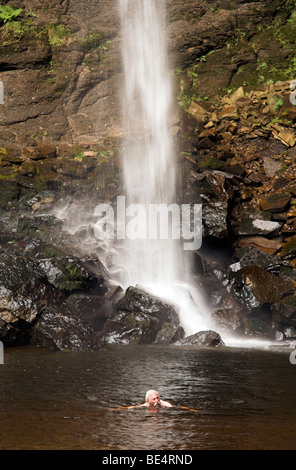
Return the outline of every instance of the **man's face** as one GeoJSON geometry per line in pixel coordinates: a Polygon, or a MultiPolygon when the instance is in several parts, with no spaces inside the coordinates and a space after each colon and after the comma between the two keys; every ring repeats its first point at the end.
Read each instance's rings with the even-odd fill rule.
{"type": "Polygon", "coordinates": [[[149,405],[152,406],[158,406],[160,403],[160,398],[158,394],[154,392],[150,394],[149,399],[149,405]]]}

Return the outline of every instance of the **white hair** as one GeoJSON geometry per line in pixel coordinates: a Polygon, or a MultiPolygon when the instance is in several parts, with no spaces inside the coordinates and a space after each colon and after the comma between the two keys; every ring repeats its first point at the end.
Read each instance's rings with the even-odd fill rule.
{"type": "Polygon", "coordinates": [[[159,392],[155,390],[149,390],[146,392],[145,401],[149,401],[149,398],[150,394],[155,393],[159,396],[159,392]]]}

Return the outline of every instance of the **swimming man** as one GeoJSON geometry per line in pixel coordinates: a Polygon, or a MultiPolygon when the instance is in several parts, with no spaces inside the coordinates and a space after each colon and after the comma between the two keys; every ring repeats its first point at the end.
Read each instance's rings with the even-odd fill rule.
{"type": "Polygon", "coordinates": [[[148,390],[146,393],[145,399],[145,403],[139,405],[131,406],[127,408],[144,407],[152,408],[169,407],[173,407],[173,405],[166,401],[160,399],[160,397],[159,393],[155,390],[148,390]]]}

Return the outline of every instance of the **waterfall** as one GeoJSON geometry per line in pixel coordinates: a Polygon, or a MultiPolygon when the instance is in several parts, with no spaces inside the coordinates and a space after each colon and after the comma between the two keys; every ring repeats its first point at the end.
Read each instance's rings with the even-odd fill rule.
{"type": "MultiPolygon", "coordinates": [[[[163,204],[167,206],[175,200],[175,164],[167,125],[170,108],[171,88],[166,63],[164,25],[164,14],[161,1],[151,0],[120,0],[120,6],[123,36],[123,63],[124,69],[123,118],[125,125],[125,137],[123,161],[123,177],[127,205],[140,204],[147,216],[150,204],[163,204]]],[[[176,278],[178,270],[176,239],[155,240],[150,237],[148,223],[142,239],[134,240],[127,240],[128,248],[129,278],[126,284],[141,283],[171,284],[176,278]]]]}
{"type": "MultiPolygon", "coordinates": [[[[211,329],[218,332],[227,346],[266,346],[266,340],[239,338],[222,330],[211,320],[211,311],[196,281],[192,279],[191,252],[199,248],[186,246],[184,239],[189,240],[196,230],[191,230],[191,215],[189,227],[182,204],[177,203],[176,185],[177,173],[177,161],[169,130],[169,120],[173,107],[166,38],[166,0],[118,0],[121,25],[123,77],[122,82],[122,123],[123,137],[121,158],[123,194],[117,197],[117,206],[113,201],[94,201],[98,204],[93,210],[94,200],[84,199],[62,198],[51,213],[63,221],[64,230],[84,241],[79,246],[79,251],[87,256],[95,254],[108,274],[109,282],[126,289],[130,286],[138,286],[174,306],[187,336],[203,330],[211,329]]],[[[193,229],[198,228],[193,217],[193,229]]],[[[2,89],[0,80],[0,103],[2,89]]]]}
{"type": "MultiPolygon", "coordinates": [[[[121,261],[125,268],[121,280],[122,286],[138,285],[174,304],[179,312],[180,321],[188,335],[210,327],[209,312],[199,292],[185,282],[181,275],[187,262],[187,256],[177,236],[166,236],[161,231],[161,222],[154,212],[150,214],[149,209],[161,206],[164,210],[170,208],[172,213],[178,214],[176,200],[176,157],[172,148],[168,122],[172,105],[171,100],[172,90],[167,59],[166,36],[166,9],[164,0],[119,0],[122,35],[122,51],[124,78],[122,109],[124,128],[124,145],[122,163],[125,202],[130,211],[130,215],[138,214],[133,227],[135,231],[125,238],[121,255],[121,261]],[[137,223],[138,238],[135,233],[137,223]]],[[[170,225],[166,233],[174,235],[175,221],[170,219],[170,225]]]]}

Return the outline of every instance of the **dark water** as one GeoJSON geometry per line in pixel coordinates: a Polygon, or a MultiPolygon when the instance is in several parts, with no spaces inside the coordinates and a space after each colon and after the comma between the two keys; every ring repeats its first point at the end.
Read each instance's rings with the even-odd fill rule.
{"type": "Polygon", "coordinates": [[[296,379],[296,366],[289,362],[289,352],[240,349],[210,350],[195,350],[176,347],[122,346],[94,353],[64,353],[24,348],[5,350],[4,365],[0,365],[0,395],[1,399],[0,418],[1,427],[0,440],[0,449],[15,450],[194,450],[275,449],[292,450],[296,449],[296,410],[295,401],[296,379]],[[177,405],[202,410],[198,412],[175,408],[152,413],[143,408],[131,410],[114,410],[115,407],[144,402],[145,391],[151,388],[159,389],[161,397],[177,405]]]}

